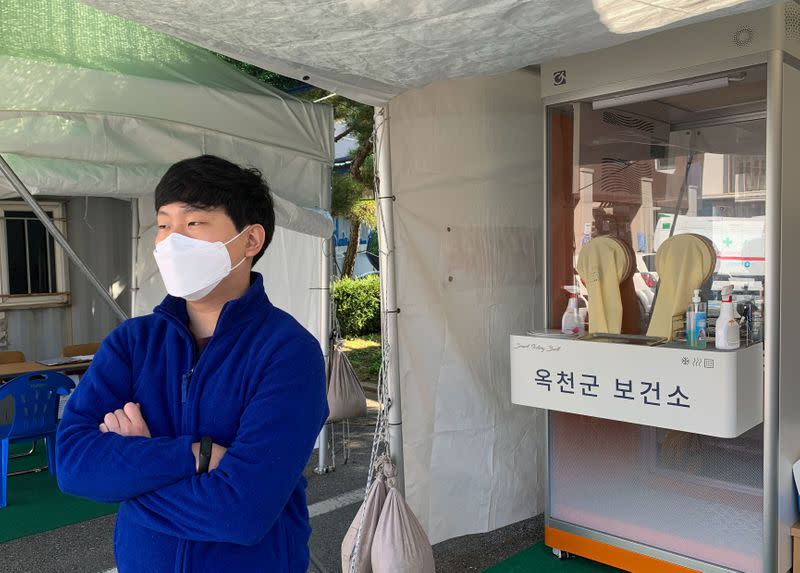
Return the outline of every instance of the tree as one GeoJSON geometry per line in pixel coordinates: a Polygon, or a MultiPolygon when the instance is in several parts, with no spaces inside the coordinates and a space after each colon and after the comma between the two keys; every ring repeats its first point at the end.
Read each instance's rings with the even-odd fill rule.
{"type": "Polygon", "coordinates": [[[348,220],[350,224],[348,243],[341,270],[341,276],[352,277],[360,238],[360,227],[364,222],[374,229],[376,223],[375,200],[371,198],[373,191],[373,155],[369,154],[364,159],[359,159],[359,153],[362,149],[361,145],[352,154],[351,170],[346,173],[334,175],[333,182],[332,215],[342,217],[348,220]],[[353,168],[357,162],[361,164],[359,169],[354,175],[353,168]]]}
{"type": "Polygon", "coordinates": [[[332,215],[342,217],[349,221],[350,227],[347,246],[340,275],[352,278],[360,239],[360,228],[364,222],[372,228],[376,228],[376,209],[374,197],[374,161],[372,133],[374,124],[372,107],[337,96],[333,103],[337,119],[342,119],[346,124],[346,129],[340,137],[345,133],[353,134],[359,145],[351,154],[350,168],[347,173],[334,175],[333,188],[332,215]]]}
{"type": "Polygon", "coordinates": [[[219,56],[224,60],[232,64],[245,73],[278,89],[289,92],[298,97],[312,101],[323,98],[333,106],[335,119],[344,122],[347,128],[334,139],[337,141],[349,135],[354,136],[359,146],[351,153],[349,170],[345,173],[333,175],[332,215],[342,217],[350,223],[348,243],[340,275],[352,277],[359,243],[361,225],[365,223],[374,228],[376,227],[376,213],[374,195],[374,162],[372,134],[374,126],[373,107],[350,100],[340,96],[333,96],[325,90],[311,86],[299,80],[292,79],[225,56],[219,56]]]}

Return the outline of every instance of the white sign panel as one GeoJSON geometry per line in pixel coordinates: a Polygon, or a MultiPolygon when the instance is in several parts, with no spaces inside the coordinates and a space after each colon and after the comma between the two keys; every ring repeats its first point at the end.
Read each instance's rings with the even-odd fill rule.
{"type": "Polygon", "coordinates": [[[511,336],[511,394],[513,403],[535,407],[727,438],[738,436],[763,421],[763,347],[759,344],[734,351],[694,350],[671,345],[652,347],[588,341],[542,336],[511,336]]]}

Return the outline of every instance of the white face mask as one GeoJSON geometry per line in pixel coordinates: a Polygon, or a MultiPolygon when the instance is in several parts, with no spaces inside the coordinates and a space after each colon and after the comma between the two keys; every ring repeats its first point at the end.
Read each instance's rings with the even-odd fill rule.
{"type": "Polygon", "coordinates": [[[233,267],[226,245],[235,240],[248,230],[249,226],[227,242],[211,242],[192,238],[174,232],[157,244],[153,253],[168,293],[173,296],[183,298],[189,301],[197,301],[208,295],[225,278],[245,261],[246,257],[233,267]]]}

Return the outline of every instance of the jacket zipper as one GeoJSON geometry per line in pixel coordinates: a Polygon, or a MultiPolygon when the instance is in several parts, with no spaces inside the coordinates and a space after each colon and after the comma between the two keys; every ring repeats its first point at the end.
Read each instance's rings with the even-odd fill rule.
{"type": "Polygon", "coordinates": [[[195,376],[198,367],[203,360],[203,356],[207,354],[210,347],[214,341],[213,337],[207,344],[201,356],[195,358],[194,347],[192,350],[192,365],[188,371],[182,376],[182,390],[181,394],[182,404],[186,405],[188,399],[190,388],[191,379],[195,376]]]}
{"type": "MultiPolygon", "coordinates": [[[[191,380],[194,377],[198,367],[203,360],[203,356],[207,354],[210,347],[214,342],[213,336],[207,344],[202,355],[196,358],[194,348],[192,348],[192,365],[186,373],[182,376],[181,391],[181,400],[183,416],[182,425],[184,432],[188,432],[188,400],[190,389],[191,380]]],[[[193,335],[186,329],[189,335],[193,340],[193,335]]]]}
{"type": "Polygon", "coordinates": [[[184,434],[189,431],[188,416],[188,403],[189,387],[197,362],[200,359],[195,356],[195,351],[194,344],[191,333],[186,329],[186,333],[189,337],[191,346],[190,348],[191,364],[188,370],[182,375],[181,382],[181,410],[182,414],[181,427],[184,434]]]}
{"type": "MultiPolygon", "coordinates": [[[[195,348],[192,346],[190,351],[192,359],[192,365],[187,372],[183,374],[181,384],[181,395],[182,417],[181,424],[184,433],[189,432],[188,413],[188,401],[189,387],[193,373],[200,358],[195,356],[195,348]]],[[[181,538],[179,548],[180,559],[177,569],[177,573],[188,573],[187,560],[189,548],[189,542],[181,538]]],[[[188,329],[185,329],[191,340],[192,336],[188,329]]],[[[192,341],[193,345],[196,343],[192,341]]]]}
{"type": "Polygon", "coordinates": [[[194,367],[193,367],[182,376],[181,401],[184,406],[187,402],[188,394],[188,389],[191,378],[194,371],[194,367]]]}
{"type": "Polygon", "coordinates": [[[188,545],[188,541],[184,539],[180,539],[180,560],[176,569],[178,573],[187,573],[187,563],[188,545]]]}

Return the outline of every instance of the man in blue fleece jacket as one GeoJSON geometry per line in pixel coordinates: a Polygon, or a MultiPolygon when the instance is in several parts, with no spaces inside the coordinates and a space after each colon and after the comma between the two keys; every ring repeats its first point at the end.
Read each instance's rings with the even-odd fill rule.
{"type": "Polygon", "coordinates": [[[269,191],[258,171],[245,169],[211,155],[175,163],[164,176],[155,190],[158,230],[154,254],[169,294],[151,315],[128,320],[106,338],[67,406],[57,434],[57,477],[63,492],[99,501],[120,503],[113,540],[119,573],[202,572],[307,572],[310,529],[303,470],[327,416],[325,368],[319,342],[291,316],[270,304],[260,275],[251,272],[252,265],[262,256],[274,232],[274,211],[269,191]]]}

